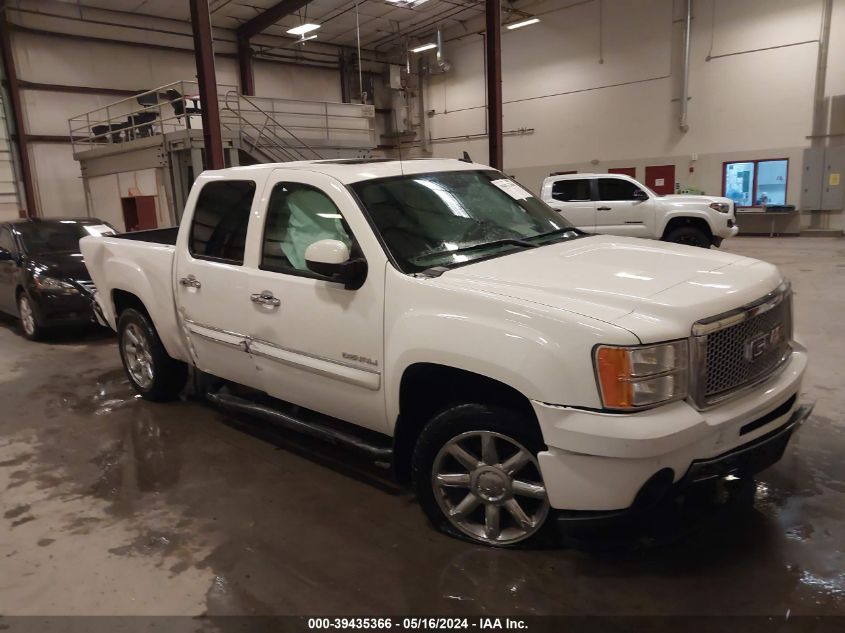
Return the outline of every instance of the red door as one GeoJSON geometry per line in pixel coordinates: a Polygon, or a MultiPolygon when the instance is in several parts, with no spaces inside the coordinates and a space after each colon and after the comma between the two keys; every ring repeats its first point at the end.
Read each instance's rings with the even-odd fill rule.
{"type": "Polygon", "coordinates": [[[632,178],[636,178],[636,167],[620,167],[618,168],[609,168],[608,173],[616,174],[620,174],[628,176],[632,178]]]}
{"type": "Polygon", "coordinates": [[[661,195],[667,195],[675,193],[675,165],[662,165],[660,166],[647,166],[645,170],[645,184],[655,192],[661,195]]]}
{"type": "Polygon", "coordinates": [[[156,208],[154,196],[134,196],[132,197],[121,198],[125,229],[129,232],[133,231],[153,229],[157,228],[156,208]]]}

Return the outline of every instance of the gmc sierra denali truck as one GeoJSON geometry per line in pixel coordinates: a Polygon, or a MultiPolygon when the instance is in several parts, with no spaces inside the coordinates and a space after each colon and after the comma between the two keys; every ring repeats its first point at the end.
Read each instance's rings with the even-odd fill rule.
{"type": "Polygon", "coordinates": [[[194,183],[179,228],[83,239],[82,250],[96,287],[100,315],[118,334],[119,351],[130,382],[145,399],[174,399],[185,385],[189,366],[218,386],[206,397],[225,410],[245,411],[282,426],[310,433],[390,463],[399,478],[411,482],[428,517],[445,531],[486,545],[509,546],[544,537],[551,526],[582,511],[593,517],[639,510],[696,482],[732,475],[748,476],[778,461],[794,429],[809,415],[811,406],[797,402],[808,354],[793,338],[791,286],[773,265],[733,254],[632,238],[586,235],[511,179],[486,166],[455,160],[331,160],[250,166],[205,172],[194,183]]]}
{"type": "Polygon", "coordinates": [[[630,177],[622,174],[583,174],[552,175],[543,181],[541,197],[547,204],[559,212],[574,226],[588,232],[655,239],[701,247],[720,246],[723,240],[738,233],[734,203],[730,198],[679,194],[662,196],[630,177]]]}

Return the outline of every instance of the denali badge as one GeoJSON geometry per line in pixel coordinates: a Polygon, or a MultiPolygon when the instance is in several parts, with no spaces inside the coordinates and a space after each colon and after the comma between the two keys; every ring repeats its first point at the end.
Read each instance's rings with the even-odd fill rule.
{"type": "Polygon", "coordinates": [[[779,323],[773,329],[768,332],[759,334],[752,338],[745,341],[744,346],[744,356],[747,361],[751,362],[757,359],[766,353],[771,348],[777,345],[782,339],[782,327],[779,323]]]}
{"type": "Polygon", "coordinates": [[[364,356],[343,352],[342,355],[344,359],[350,360],[358,362],[367,364],[373,366],[378,366],[378,361],[364,356]]]}

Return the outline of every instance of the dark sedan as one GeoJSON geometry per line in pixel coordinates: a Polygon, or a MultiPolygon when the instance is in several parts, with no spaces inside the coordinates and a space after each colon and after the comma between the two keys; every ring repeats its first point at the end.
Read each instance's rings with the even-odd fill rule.
{"type": "Polygon", "coordinates": [[[105,222],[92,218],[79,219],[37,219],[16,221],[0,224],[0,311],[20,318],[22,330],[27,338],[36,340],[49,328],[63,326],[80,326],[90,323],[94,319],[91,307],[94,288],[80,252],[79,239],[89,235],[115,234],[116,230],[105,222]]]}

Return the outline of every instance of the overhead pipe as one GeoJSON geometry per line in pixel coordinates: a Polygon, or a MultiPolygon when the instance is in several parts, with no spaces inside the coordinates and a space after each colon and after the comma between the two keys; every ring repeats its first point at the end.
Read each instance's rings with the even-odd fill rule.
{"type": "Polygon", "coordinates": [[[688,117],[689,83],[690,50],[691,46],[691,30],[692,8],[692,0],[687,0],[686,5],[686,10],[684,36],[684,48],[681,103],[681,111],[679,123],[680,130],[685,133],[689,130],[688,117]]]}
{"type": "Polygon", "coordinates": [[[436,34],[436,62],[438,67],[441,72],[448,72],[451,68],[451,64],[445,60],[445,56],[443,46],[443,41],[441,28],[438,27],[436,34]]]}
{"type": "Polygon", "coordinates": [[[833,0],[823,0],[821,24],[815,82],[811,146],[816,147],[825,145],[826,121],[826,111],[825,104],[826,82],[830,36],[832,7],[833,0]]]}

